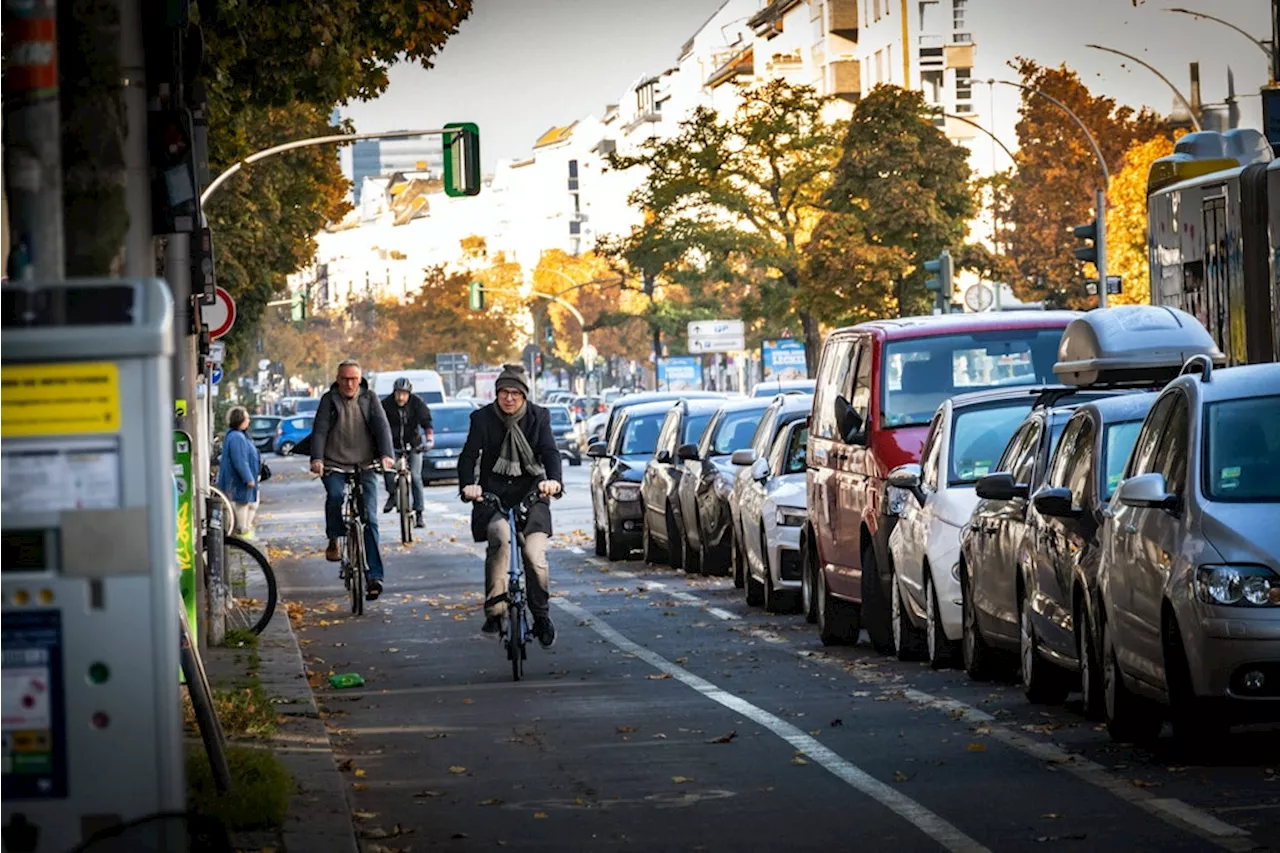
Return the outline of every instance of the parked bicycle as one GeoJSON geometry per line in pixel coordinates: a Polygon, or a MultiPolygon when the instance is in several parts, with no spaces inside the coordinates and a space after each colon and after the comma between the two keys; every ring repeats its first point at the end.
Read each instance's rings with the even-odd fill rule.
{"type": "Polygon", "coordinates": [[[226,630],[247,630],[260,635],[270,622],[278,603],[278,583],[269,561],[254,544],[234,535],[234,515],[228,497],[215,487],[209,487],[213,498],[205,515],[205,532],[204,545],[212,606],[223,609],[226,630]]]}
{"type": "Polygon", "coordinates": [[[511,664],[513,680],[519,681],[522,677],[524,662],[527,658],[527,646],[533,635],[532,620],[527,600],[522,562],[523,546],[523,528],[530,508],[536,501],[546,500],[535,491],[513,506],[507,508],[496,494],[486,491],[480,500],[507,518],[510,539],[507,592],[486,603],[486,606],[505,601],[507,605],[507,613],[502,633],[500,637],[506,655],[511,664]]]}
{"type": "Polygon", "coordinates": [[[365,470],[382,471],[380,464],[352,468],[326,465],[324,473],[341,473],[344,477],[343,516],[346,534],[341,547],[340,575],[351,596],[351,610],[354,615],[363,615],[368,569],[368,556],[365,549],[365,530],[369,522],[365,514],[364,483],[361,475],[365,470]]]}

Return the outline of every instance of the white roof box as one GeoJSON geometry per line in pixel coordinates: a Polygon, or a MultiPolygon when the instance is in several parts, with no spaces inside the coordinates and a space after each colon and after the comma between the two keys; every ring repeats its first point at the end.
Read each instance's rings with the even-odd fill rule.
{"type": "Polygon", "coordinates": [[[1069,323],[1063,333],[1053,371],[1063,384],[1081,386],[1169,381],[1177,376],[1186,360],[1196,354],[1207,354],[1217,366],[1227,360],[1204,327],[1190,314],[1170,307],[1145,305],[1129,305],[1090,311],[1069,323]]]}

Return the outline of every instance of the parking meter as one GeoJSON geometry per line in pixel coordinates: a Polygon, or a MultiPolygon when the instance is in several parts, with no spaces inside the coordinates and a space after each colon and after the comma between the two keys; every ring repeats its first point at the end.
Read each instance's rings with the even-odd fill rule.
{"type": "MultiPolygon", "coordinates": [[[[179,596],[174,557],[171,360],[173,302],[163,281],[142,279],[3,284],[0,353],[0,490],[3,555],[2,585],[3,837],[5,851],[67,852],[99,829],[185,808],[179,691],[179,596]]],[[[149,830],[129,833],[135,850],[184,850],[176,822],[159,821],[149,830]]]]}

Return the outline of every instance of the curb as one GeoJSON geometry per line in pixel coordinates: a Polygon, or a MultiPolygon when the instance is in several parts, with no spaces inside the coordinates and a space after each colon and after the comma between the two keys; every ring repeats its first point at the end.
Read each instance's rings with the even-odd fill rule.
{"type": "Polygon", "coordinates": [[[259,639],[259,678],[265,692],[275,700],[277,714],[287,718],[271,742],[271,748],[294,779],[298,791],[289,800],[282,831],[284,850],[288,853],[357,853],[358,848],[344,779],[335,762],[329,739],[307,678],[301,652],[282,598],[273,617],[259,639]]]}

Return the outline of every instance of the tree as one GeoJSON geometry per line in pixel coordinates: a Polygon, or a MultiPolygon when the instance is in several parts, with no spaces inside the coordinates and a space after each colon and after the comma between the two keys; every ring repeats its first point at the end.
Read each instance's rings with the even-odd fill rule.
{"type": "Polygon", "coordinates": [[[613,169],[644,168],[647,177],[628,200],[646,213],[646,221],[610,249],[633,270],[644,270],[686,290],[688,299],[686,310],[649,311],[653,321],[679,322],[679,315],[696,320],[706,310],[722,311],[724,303],[739,302],[748,319],[765,320],[765,306],[785,305],[779,325],[786,327],[789,317],[799,320],[812,364],[821,341],[817,319],[798,297],[802,284],[803,244],[816,221],[839,151],[837,131],[822,117],[829,100],[811,88],[776,79],[753,88],[742,87],[739,107],[731,118],[723,121],[709,107],[697,107],[670,139],[650,138],[635,156],[611,155],[613,169]]]}
{"type": "Polygon", "coordinates": [[[967,149],[951,142],[933,123],[933,116],[921,93],[894,86],[880,85],[859,101],[849,122],[832,184],[825,194],[826,212],[809,245],[810,303],[830,322],[848,322],[926,311],[930,301],[923,261],[937,256],[944,247],[956,252],[963,242],[975,207],[967,149]]]}
{"type": "MultiPolygon", "coordinates": [[[[1019,276],[1011,283],[1016,295],[1024,301],[1043,300],[1058,307],[1091,308],[1097,299],[1086,294],[1081,268],[1072,251],[1079,244],[1069,231],[1071,226],[1088,222],[1093,215],[1093,195],[1102,182],[1101,170],[1085,136],[1071,118],[1045,98],[1024,91],[1018,131],[1017,168],[999,215],[1013,226],[1009,234],[1010,253],[1019,267],[1019,276]]],[[[1020,57],[1013,65],[1026,85],[1055,97],[1078,115],[1099,145],[1111,173],[1118,171],[1125,153],[1135,141],[1151,139],[1164,129],[1163,120],[1146,108],[1139,112],[1117,105],[1113,98],[1092,95],[1075,72],[1066,67],[1046,68],[1029,59],[1020,57]]]]}
{"type": "Polygon", "coordinates": [[[499,256],[498,262],[488,269],[476,272],[448,272],[440,266],[426,269],[423,286],[396,310],[400,342],[410,355],[411,367],[432,367],[437,352],[467,352],[473,364],[492,364],[510,360],[519,353],[516,342],[521,332],[520,323],[522,311],[519,297],[501,293],[486,293],[486,310],[477,312],[469,308],[469,285],[474,278],[483,281],[486,287],[508,288],[517,283],[518,267],[514,273],[511,264],[504,264],[499,256]]]}
{"type": "Polygon", "coordinates": [[[1155,159],[1174,153],[1174,139],[1167,134],[1161,133],[1149,139],[1135,142],[1125,153],[1119,172],[1113,176],[1107,198],[1107,237],[1106,241],[1108,274],[1122,276],[1122,294],[1109,296],[1109,304],[1149,304],[1151,300],[1148,253],[1147,182],[1150,165],[1155,159]]]}
{"type": "MultiPolygon", "coordinates": [[[[558,249],[544,252],[532,275],[535,287],[541,292],[558,296],[573,304],[583,316],[590,342],[601,358],[645,359],[648,353],[648,336],[643,317],[646,300],[633,289],[624,288],[624,278],[613,270],[606,259],[592,252],[575,256],[558,249]]],[[[565,307],[535,298],[530,306],[536,312],[543,312],[552,322],[555,346],[552,354],[561,364],[574,366],[580,356],[582,325],[565,307]]]]}

